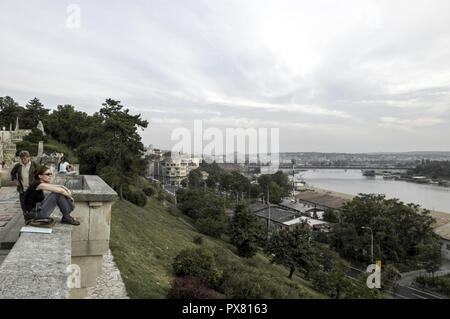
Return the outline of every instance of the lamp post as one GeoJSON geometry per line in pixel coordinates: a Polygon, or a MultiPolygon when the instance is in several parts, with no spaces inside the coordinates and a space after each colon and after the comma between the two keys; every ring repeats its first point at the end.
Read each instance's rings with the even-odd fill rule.
{"type": "Polygon", "coordinates": [[[372,265],[374,261],[373,258],[373,231],[371,227],[365,226],[360,227],[363,229],[369,229],[371,232],[371,255],[372,265]]]}

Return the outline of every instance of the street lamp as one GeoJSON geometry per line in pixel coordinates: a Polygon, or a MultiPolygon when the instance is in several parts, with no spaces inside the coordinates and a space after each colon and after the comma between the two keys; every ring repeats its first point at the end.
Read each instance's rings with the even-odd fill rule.
{"type": "Polygon", "coordinates": [[[373,256],[373,231],[371,227],[365,226],[360,227],[363,229],[369,229],[371,232],[371,253],[372,265],[374,261],[373,256]]]}

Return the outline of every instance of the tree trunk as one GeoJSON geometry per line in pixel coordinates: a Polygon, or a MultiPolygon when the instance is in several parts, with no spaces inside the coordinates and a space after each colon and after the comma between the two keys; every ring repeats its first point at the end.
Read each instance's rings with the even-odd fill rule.
{"type": "Polygon", "coordinates": [[[290,273],[288,277],[290,279],[292,279],[292,276],[295,270],[295,268],[294,267],[290,267],[290,273]]]}

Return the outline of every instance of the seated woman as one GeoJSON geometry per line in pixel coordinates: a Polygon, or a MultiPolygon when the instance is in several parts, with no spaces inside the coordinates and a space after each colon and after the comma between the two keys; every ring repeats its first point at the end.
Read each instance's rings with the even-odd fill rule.
{"type": "Polygon", "coordinates": [[[67,174],[67,170],[66,168],[69,164],[68,160],[66,156],[62,156],[58,165],[58,173],[61,174],[67,174]]]}
{"type": "Polygon", "coordinates": [[[59,185],[51,184],[51,178],[52,174],[47,166],[41,165],[36,170],[34,174],[35,180],[27,189],[24,195],[24,201],[25,211],[24,216],[26,225],[31,219],[36,219],[49,218],[56,206],[58,206],[63,216],[60,222],[78,226],[80,223],[73,218],[70,214],[74,209],[74,200],[70,191],[65,186],[59,185]],[[51,192],[46,199],[43,190],[51,192]]]}

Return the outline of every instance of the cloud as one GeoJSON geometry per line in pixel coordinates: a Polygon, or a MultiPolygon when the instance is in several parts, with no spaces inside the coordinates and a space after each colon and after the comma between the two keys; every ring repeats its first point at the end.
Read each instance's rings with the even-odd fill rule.
{"type": "Polygon", "coordinates": [[[391,117],[381,117],[380,120],[380,126],[388,127],[403,130],[414,130],[418,128],[429,127],[444,123],[446,122],[440,118],[430,118],[408,119],[402,119],[391,117]]]}
{"type": "MultiPolygon", "coordinates": [[[[149,1],[137,0],[130,3],[80,0],[81,16],[81,29],[68,29],[65,24],[67,3],[42,0],[38,3],[5,0],[0,3],[0,36],[4,50],[0,50],[0,96],[10,95],[23,104],[36,95],[50,107],[65,103],[81,107],[89,113],[96,112],[106,97],[121,100],[124,106],[142,114],[150,123],[144,135],[144,144],[166,144],[173,125],[189,127],[195,119],[202,119],[214,125],[280,127],[280,134],[290,149],[300,137],[315,135],[302,141],[298,151],[312,149],[366,149],[369,136],[381,136],[387,138],[370,141],[374,149],[406,149],[405,139],[414,140],[425,148],[437,137],[450,135],[450,127],[442,125],[450,120],[450,4],[447,0],[424,1],[352,0],[345,1],[321,0],[312,2],[293,0],[241,1],[236,0],[222,1],[149,1]],[[418,129],[432,130],[418,139],[418,129]]],[[[446,140],[439,147],[450,148],[450,140],[446,140]]]]}

